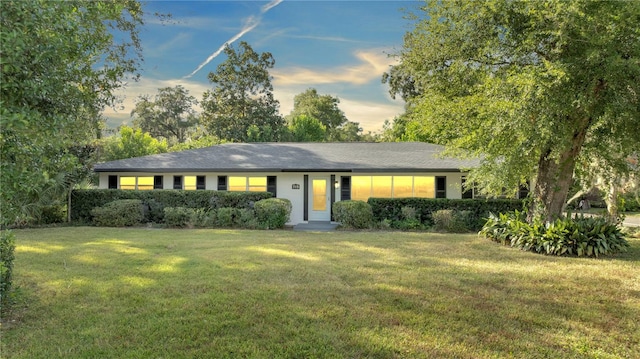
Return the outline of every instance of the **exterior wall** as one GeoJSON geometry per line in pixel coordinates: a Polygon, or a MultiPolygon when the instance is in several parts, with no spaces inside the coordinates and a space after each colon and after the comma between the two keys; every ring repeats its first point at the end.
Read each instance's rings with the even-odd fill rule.
{"type": "MultiPolygon", "coordinates": [[[[98,189],[108,189],[108,175],[127,176],[154,176],[163,175],[163,189],[173,189],[173,179],[174,175],[185,176],[205,176],[206,190],[217,190],[218,182],[218,176],[277,176],[277,197],[289,199],[292,205],[292,210],[289,225],[293,225],[304,222],[304,185],[304,176],[315,177],[327,177],[334,176],[339,185],[341,176],[446,176],[446,197],[450,199],[460,199],[462,195],[461,186],[461,178],[463,173],[446,172],[396,173],[368,172],[359,173],[345,172],[314,172],[310,173],[286,172],[261,172],[257,173],[241,172],[229,172],[219,173],[215,172],[163,173],[124,172],[112,173],[100,172],[98,189]]],[[[336,187],[333,183],[329,185],[334,188],[336,202],[342,200],[340,186],[336,187]]]]}

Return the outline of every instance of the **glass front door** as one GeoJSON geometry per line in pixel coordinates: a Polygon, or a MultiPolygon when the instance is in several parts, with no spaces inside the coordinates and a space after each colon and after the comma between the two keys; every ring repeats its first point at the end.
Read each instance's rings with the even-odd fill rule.
{"type": "Polygon", "coordinates": [[[330,195],[329,186],[330,178],[312,178],[311,180],[310,203],[309,220],[314,221],[330,221],[331,217],[330,195]]]}

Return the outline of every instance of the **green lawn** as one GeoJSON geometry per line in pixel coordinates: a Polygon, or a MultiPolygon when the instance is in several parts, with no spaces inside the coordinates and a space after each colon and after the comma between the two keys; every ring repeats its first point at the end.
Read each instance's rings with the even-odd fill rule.
{"type": "Polygon", "coordinates": [[[15,285],[19,288],[15,310],[3,319],[0,358],[559,358],[639,358],[640,350],[640,239],[632,239],[630,251],[612,258],[596,259],[547,257],[505,247],[473,235],[382,232],[303,233],[288,231],[114,229],[76,227],[16,230],[15,285]]]}

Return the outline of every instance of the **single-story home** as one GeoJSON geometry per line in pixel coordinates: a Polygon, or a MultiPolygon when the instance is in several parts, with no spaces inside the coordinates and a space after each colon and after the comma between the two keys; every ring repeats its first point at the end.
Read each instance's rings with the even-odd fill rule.
{"type": "Polygon", "coordinates": [[[293,205],[289,224],[293,225],[310,221],[330,221],[332,204],[344,200],[366,200],[370,197],[394,198],[411,197],[460,199],[473,197],[473,191],[463,191],[466,170],[479,165],[479,159],[459,159],[442,156],[443,146],[417,142],[355,143],[229,143],[204,148],[125,159],[97,164],[94,169],[99,175],[99,188],[139,190],[167,189],[237,191],[269,191],[276,197],[289,199],[293,205]]]}

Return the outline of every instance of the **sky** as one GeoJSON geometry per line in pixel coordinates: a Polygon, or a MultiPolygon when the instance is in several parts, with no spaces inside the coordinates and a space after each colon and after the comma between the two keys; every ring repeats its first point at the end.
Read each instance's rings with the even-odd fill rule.
{"type": "Polygon", "coordinates": [[[110,127],[131,123],[130,113],[138,96],[147,94],[154,97],[158,88],[181,85],[200,101],[204,92],[212,87],[207,78],[226,57],[221,51],[230,42],[236,49],[239,41],[246,41],[257,52],[271,52],[276,64],[271,72],[274,97],[280,102],[280,113],[284,116],[292,112],[294,96],[314,87],[321,95],[330,95],[340,99],[339,107],[350,121],[359,122],[365,133],[380,131],[385,120],[391,120],[403,112],[403,101],[391,99],[387,85],[381,83],[382,76],[397,60],[390,55],[401,50],[404,34],[412,29],[409,20],[405,19],[408,10],[415,9],[420,3],[413,1],[336,1],[272,0],[268,1],[150,1],[145,3],[145,12],[171,14],[169,22],[150,16],[141,31],[144,61],[140,80],[128,82],[126,88],[118,93],[123,103],[116,109],[107,109],[104,113],[110,127]]]}

